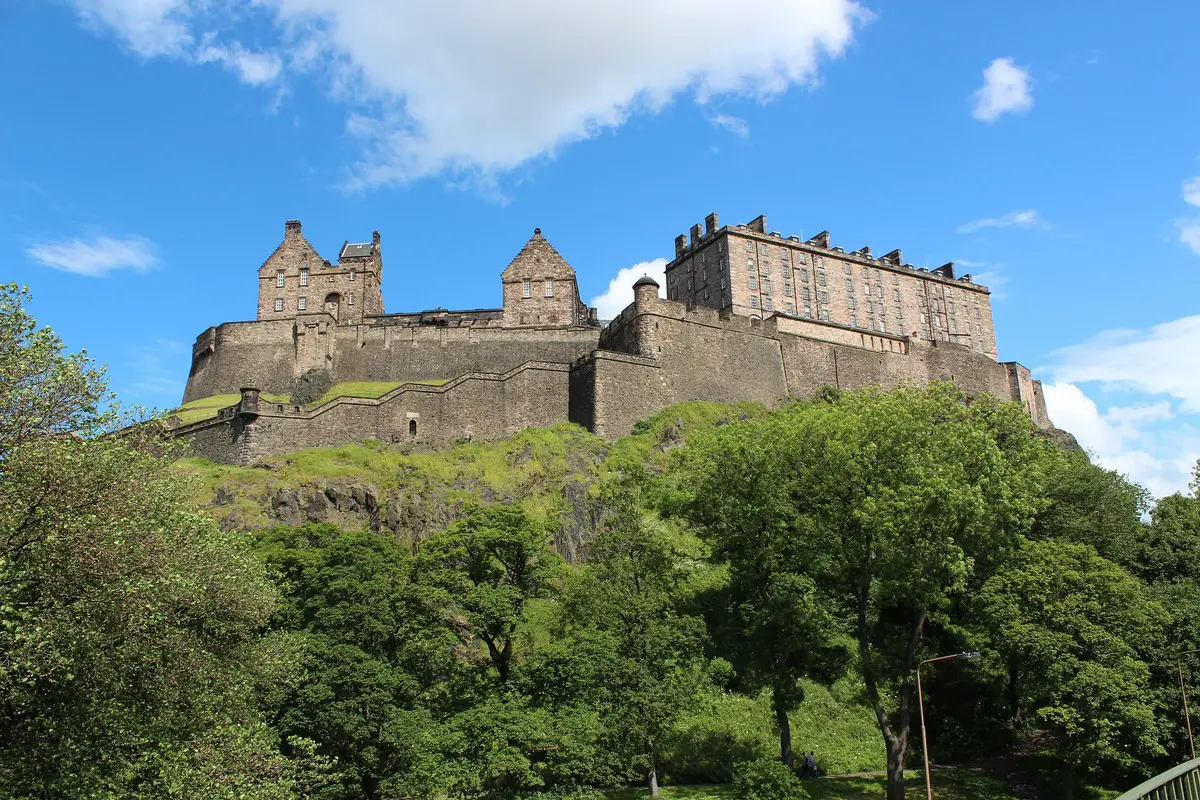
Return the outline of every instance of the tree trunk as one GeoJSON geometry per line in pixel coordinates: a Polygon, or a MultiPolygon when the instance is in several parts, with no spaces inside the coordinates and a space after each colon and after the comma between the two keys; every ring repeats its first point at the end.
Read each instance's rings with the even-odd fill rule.
{"type": "Polygon", "coordinates": [[[900,738],[885,735],[885,742],[887,758],[887,777],[886,800],[905,800],[904,771],[905,749],[905,742],[900,738]]]}
{"type": "Polygon", "coordinates": [[[781,761],[794,773],[794,757],[791,738],[790,723],[787,710],[784,706],[780,693],[773,689],[773,704],[776,721],[779,731],[781,761]]]}
{"type": "Polygon", "coordinates": [[[1068,760],[1064,760],[1062,769],[1063,785],[1063,796],[1064,800],[1074,800],[1074,794],[1076,781],[1074,765],[1068,760]]]}
{"type": "Polygon", "coordinates": [[[652,742],[647,741],[648,771],[648,783],[650,791],[651,800],[659,800],[660,795],[657,775],[655,753],[652,742]]]}

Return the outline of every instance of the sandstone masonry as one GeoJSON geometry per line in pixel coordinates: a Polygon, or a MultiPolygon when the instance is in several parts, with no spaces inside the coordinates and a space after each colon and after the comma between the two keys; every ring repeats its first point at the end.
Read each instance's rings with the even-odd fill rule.
{"type": "Polygon", "coordinates": [[[635,423],[665,406],[688,400],[759,401],[769,406],[831,386],[848,388],[950,379],[971,395],[987,393],[1022,403],[1037,425],[1050,428],[1040,384],[1017,362],[997,362],[989,292],[966,277],[955,279],[952,263],[928,273],[904,264],[899,250],[875,260],[867,247],[849,254],[831,246],[827,232],[805,241],[767,233],[764,216],[744,226],[718,227],[716,214],[676,241],[676,258],[667,266],[667,300],[649,277],[635,283],[635,302],[605,326],[580,299],[575,272],[538,230],[501,274],[502,308],[384,314],[381,288],[383,269],[379,233],[368,243],[343,245],[336,267],[321,259],[294,221],[287,222],[284,240],[259,271],[258,321],[221,324],[202,333],[195,344],[185,400],[238,392],[240,400],[209,420],[173,429],[172,436],[186,437],[195,453],[226,463],[241,463],[302,448],[366,439],[433,445],[464,439],[505,437],[525,427],[572,421],[610,439],[630,433],[635,423]],[[313,408],[266,402],[261,394],[288,394],[299,375],[314,368],[327,371],[333,381],[402,381],[402,385],[379,399],[342,397],[313,408]]]}

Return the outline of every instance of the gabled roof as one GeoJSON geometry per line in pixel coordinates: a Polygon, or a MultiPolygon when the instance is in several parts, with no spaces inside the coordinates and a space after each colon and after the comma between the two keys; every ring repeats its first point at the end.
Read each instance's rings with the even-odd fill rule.
{"type": "Polygon", "coordinates": [[[502,282],[527,278],[575,279],[575,272],[569,264],[543,236],[539,227],[502,274],[502,282]]]}
{"type": "Polygon", "coordinates": [[[260,273],[265,268],[277,254],[287,248],[291,248],[301,252],[307,251],[313,254],[317,264],[322,263],[321,256],[306,238],[297,230],[293,236],[286,236],[283,240],[260,266],[260,273]]]}

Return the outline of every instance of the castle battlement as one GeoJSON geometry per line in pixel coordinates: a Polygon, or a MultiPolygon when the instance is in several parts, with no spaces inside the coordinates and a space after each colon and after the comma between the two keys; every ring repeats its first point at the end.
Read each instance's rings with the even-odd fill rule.
{"type": "Polygon", "coordinates": [[[285,238],[259,270],[259,319],[213,326],[196,337],[185,401],[237,391],[241,400],[207,420],[172,429],[201,455],[237,464],[303,447],[331,445],[362,439],[427,446],[468,438],[498,438],[528,427],[572,421],[608,438],[627,434],[640,419],[672,404],[690,400],[755,401],[769,406],[831,386],[849,388],[951,379],[971,395],[987,393],[1022,403],[1036,424],[1049,428],[1040,384],[1023,365],[996,360],[988,289],[954,276],[952,263],[928,272],[905,265],[899,249],[875,259],[868,246],[846,254],[824,232],[806,241],[766,232],[766,218],[720,228],[715,213],[676,241],[676,257],[667,267],[667,298],[648,276],[634,282],[634,301],[604,328],[579,298],[575,272],[538,229],[501,274],[501,308],[383,313],[382,256],[378,231],[369,243],[343,243],[336,267],[318,257],[295,220],[285,224],[285,238]],[[379,398],[341,397],[316,406],[265,401],[262,394],[290,394],[300,377],[317,372],[332,382],[397,382],[401,385],[379,398]],[[292,308],[278,302],[278,292],[294,292],[292,308]],[[318,306],[299,300],[327,293],[318,306]]]}

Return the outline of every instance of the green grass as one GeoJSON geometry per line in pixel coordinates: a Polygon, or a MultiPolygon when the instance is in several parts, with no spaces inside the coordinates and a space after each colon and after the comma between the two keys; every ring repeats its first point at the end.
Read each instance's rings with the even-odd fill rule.
{"type": "MultiPolygon", "coordinates": [[[[442,379],[429,379],[385,382],[341,382],[336,384],[312,405],[318,405],[340,397],[356,397],[376,399],[388,393],[405,383],[435,386],[443,385],[449,381],[442,379]]],[[[240,393],[226,393],[206,397],[191,401],[181,406],[173,413],[179,417],[181,424],[189,424],[214,417],[219,409],[234,405],[240,400],[240,393]]],[[[286,395],[264,394],[260,396],[265,403],[290,404],[290,397],[286,395]]]]}
{"type": "MultiPolygon", "coordinates": [[[[999,781],[981,772],[961,769],[939,769],[933,773],[933,795],[938,800],[1015,800],[1014,795],[999,781]]],[[[882,800],[885,795],[884,778],[830,778],[804,781],[803,786],[813,800],[882,800]]],[[[730,786],[670,786],[662,788],[662,800],[731,800],[734,796],[730,786]]],[[[904,775],[908,797],[916,799],[924,796],[923,772],[909,771],[904,775]]],[[[623,789],[606,793],[610,800],[642,800],[650,797],[647,789],[623,789]]]]}

